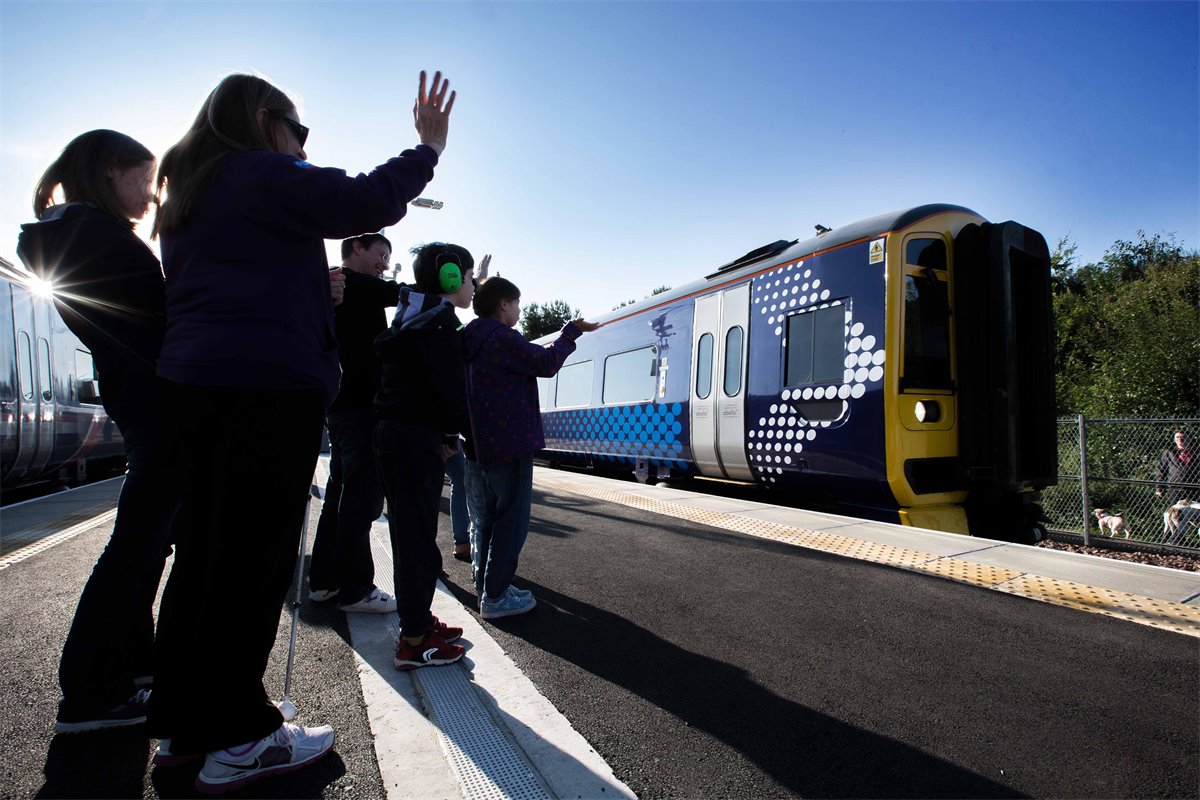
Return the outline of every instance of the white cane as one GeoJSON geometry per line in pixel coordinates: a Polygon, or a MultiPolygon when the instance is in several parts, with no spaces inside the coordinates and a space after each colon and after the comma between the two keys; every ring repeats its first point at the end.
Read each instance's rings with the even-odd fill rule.
{"type": "Polygon", "coordinates": [[[290,697],[290,690],[298,631],[298,624],[302,598],[303,567],[309,524],[310,498],[306,492],[302,526],[295,578],[295,595],[292,601],[292,620],[288,651],[283,698],[277,705],[285,721],[291,721],[297,716],[297,710],[290,697]]]}

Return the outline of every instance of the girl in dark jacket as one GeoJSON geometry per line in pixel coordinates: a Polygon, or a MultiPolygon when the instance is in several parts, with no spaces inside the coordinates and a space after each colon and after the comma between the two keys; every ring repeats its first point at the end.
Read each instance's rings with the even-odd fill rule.
{"type": "Polygon", "coordinates": [[[167,554],[171,520],[176,510],[176,494],[164,468],[165,452],[157,398],[155,368],[165,328],[163,275],[158,259],[133,230],[152,204],[155,158],[149,150],[125,134],[97,129],[74,138],[41,178],[34,196],[34,212],[39,221],[22,226],[17,252],[27,267],[50,286],[62,319],[92,353],[104,407],[122,432],[128,468],[110,541],[97,562],[81,596],[63,652],[59,672],[62,693],[55,728],[60,734],[139,724],[146,716],[145,691],[135,691],[136,684],[149,684],[152,675],[153,603],[167,554]],[[60,186],[66,203],[53,205],[53,195],[60,186]]]}
{"type": "Polygon", "coordinates": [[[195,756],[205,758],[196,783],[203,792],[224,792],[266,775],[305,765],[329,752],[335,738],[329,726],[303,727],[286,723],[261,683],[292,572],[327,406],[336,395],[340,373],[324,240],[346,238],[395,224],[431,179],[445,140],[453,97],[437,73],[428,94],[422,72],[414,116],[421,144],[361,176],[308,164],[304,148],[308,132],[290,98],[266,81],[251,75],[229,75],[211,92],[188,133],[164,155],[159,180],[167,194],[155,223],[162,240],[168,325],[158,368],[178,444],[186,531],[178,533],[176,560],[164,592],[158,632],[155,687],[149,707],[149,732],[160,738],[159,763],[195,756]]]}

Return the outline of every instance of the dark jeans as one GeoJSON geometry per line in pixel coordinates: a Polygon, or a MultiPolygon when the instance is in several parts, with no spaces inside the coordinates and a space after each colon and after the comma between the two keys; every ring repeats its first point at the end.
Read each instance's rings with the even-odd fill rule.
{"type": "Polygon", "coordinates": [[[315,589],[340,589],[339,602],[346,604],[362,599],[374,589],[374,567],[370,544],[370,527],[383,511],[384,496],[373,453],[373,438],[377,417],[373,410],[329,412],[327,419],[331,448],[330,475],[315,538],[309,574],[310,585],[315,589]]]}
{"type": "Polygon", "coordinates": [[[202,753],[254,741],[276,730],[283,722],[262,681],[279,623],[281,608],[293,576],[303,516],[307,511],[308,491],[319,450],[324,403],[320,392],[195,386],[164,383],[164,402],[171,409],[179,455],[176,466],[185,489],[179,516],[188,524],[176,527],[176,557],[161,603],[156,643],[156,676],[149,707],[148,732],[156,738],[171,738],[173,752],[202,753]]]}
{"type": "Polygon", "coordinates": [[[150,408],[127,419],[122,431],[128,467],[110,540],[98,560],[81,595],[62,654],[58,673],[64,704],[86,710],[104,710],[127,700],[134,692],[133,679],[154,674],[152,659],[154,636],[153,604],[170,546],[171,524],[178,506],[178,485],[168,466],[169,444],[158,422],[157,409],[150,408]]]}
{"type": "Polygon", "coordinates": [[[402,637],[422,636],[432,621],[430,609],[434,592],[442,570],[442,558],[436,543],[439,508],[445,473],[440,436],[430,428],[386,419],[377,424],[375,436],[375,451],[388,505],[388,524],[393,552],[395,585],[402,637]]]}
{"type": "Polygon", "coordinates": [[[483,519],[475,545],[477,562],[482,568],[484,589],[488,598],[499,599],[515,577],[520,553],[527,537],[531,514],[533,455],[529,454],[498,466],[483,467],[485,499],[483,519]]]}

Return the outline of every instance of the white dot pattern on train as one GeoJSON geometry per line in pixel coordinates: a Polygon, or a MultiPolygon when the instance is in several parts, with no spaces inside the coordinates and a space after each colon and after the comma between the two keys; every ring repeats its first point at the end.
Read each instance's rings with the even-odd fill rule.
{"type": "MultiPolygon", "coordinates": [[[[883,381],[885,355],[882,337],[867,332],[864,323],[853,321],[851,307],[845,306],[845,350],[843,383],[782,389],[779,403],[771,404],[768,416],[749,420],[747,426],[747,456],[760,481],[773,484],[807,447],[818,438],[819,432],[845,419],[852,401],[865,396],[868,386],[883,381]],[[809,421],[796,412],[790,400],[842,400],[841,413],[832,421],[809,421]]],[[[786,347],[785,322],[787,314],[798,310],[828,308],[846,305],[840,300],[829,300],[831,292],[801,261],[770,272],[755,281],[752,305],[776,338],[782,339],[781,346],[786,347]]]]}

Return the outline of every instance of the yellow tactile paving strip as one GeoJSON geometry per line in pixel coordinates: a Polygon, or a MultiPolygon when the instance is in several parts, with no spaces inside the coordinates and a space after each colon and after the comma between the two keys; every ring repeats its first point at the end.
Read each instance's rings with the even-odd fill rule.
{"type": "Polygon", "coordinates": [[[0,570],[9,567],[111,520],[116,517],[116,508],[101,511],[107,504],[100,504],[15,533],[0,535],[0,570]]]}
{"type": "Polygon", "coordinates": [[[1200,638],[1200,609],[1180,603],[1150,598],[1064,580],[1042,577],[1010,569],[975,563],[959,558],[949,557],[766,521],[742,517],[736,515],[589,485],[569,478],[535,473],[535,483],[548,489],[560,490],[675,518],[851,558],[894,566],[1052,604],[1105,615],[1200,638]]]}

